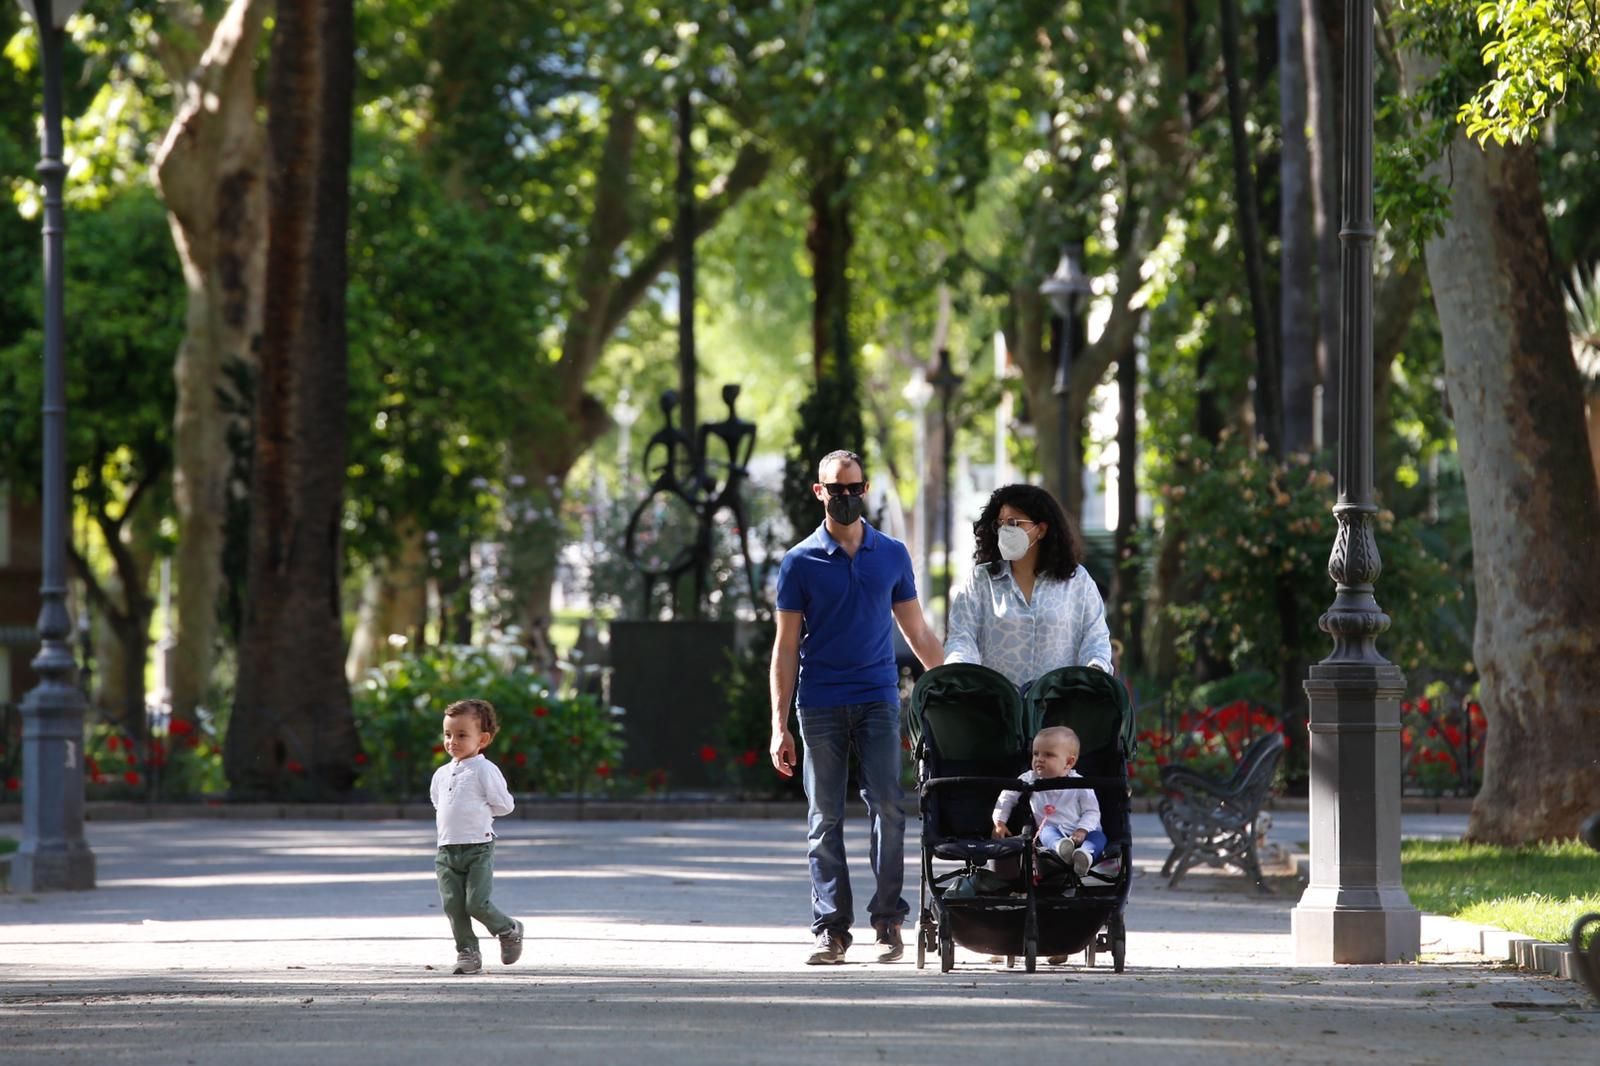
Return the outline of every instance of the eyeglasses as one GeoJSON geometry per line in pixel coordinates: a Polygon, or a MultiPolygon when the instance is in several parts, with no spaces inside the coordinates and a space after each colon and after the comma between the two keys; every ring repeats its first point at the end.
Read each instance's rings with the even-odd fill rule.
{"type": "Polygon", "coordinates": [[[850,483],[826,483],[822,485],[830,497],[837,498],[845,495],[856,496],[862,496],[866,489],[866,482],[861,481],[850,483]]]}
{"type": "Polygon", "coordinates": [[[1011,518],[996,521],[995,528],[1019,528],[1027,531],[1037,524],[1034,520],[1011,518]]]}

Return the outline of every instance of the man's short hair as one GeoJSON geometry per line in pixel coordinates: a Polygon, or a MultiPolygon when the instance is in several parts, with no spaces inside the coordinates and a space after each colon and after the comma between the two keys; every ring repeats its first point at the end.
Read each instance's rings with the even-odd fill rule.
{"type": "Polygon", "coordinates": [[[865,477],[865,468],[864,461],[860,455],[852,451],[841,449],[826,454],[818,463],[818,480],[821,481],[823,469],[830,464],[848,462],[855,464],[865,477]]]}

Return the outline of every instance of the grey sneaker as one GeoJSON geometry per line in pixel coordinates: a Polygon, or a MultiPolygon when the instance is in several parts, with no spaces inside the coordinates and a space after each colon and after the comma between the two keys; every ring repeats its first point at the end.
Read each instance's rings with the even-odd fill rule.
{"type": "Polygon", "coordinates": [[[452,973],[456,975],[467,975],[482,973],[482,964],[481,953],[475,950],[458,952],[457,961],[452,973]]]}
{"type": "Polygon", "coordinates": [[[829,965],[843,963],[847,946],[837,934],[826,931],[817,935],[815,949],[806,961],[808,965],[829,965]]]}
{"type": "Polygon", "coordinates": [[[1088,871],[1092,862],[1092,856],[1089,851],[1083,848],[1079,848],[1072,853],[1070,862],[1075,875],[1081,879],[1088,871]]]}
{"type": "Polygon", "coordinates": [[[520,958],[523,948],[523,939],[524,925],[519,921],[513,920],[512,928],[498,936],[501,952],[501,960],[504,965],[514,964],[520,958]]]}
{"type": "Polygon", "coordinates": [[[877,959],[881,963],[891,963],[901,959],[904,952],[904,946],[900,924],[882,926],[877,932],[876,943],[881,949],[877,959]]]}

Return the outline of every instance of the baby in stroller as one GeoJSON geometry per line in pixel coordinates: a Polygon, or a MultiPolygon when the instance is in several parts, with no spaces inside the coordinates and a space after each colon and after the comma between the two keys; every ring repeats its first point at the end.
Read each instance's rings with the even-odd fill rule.
{"type": "MultiPolygon", "coordinates": [[[[1064,788],[1031,792],[1030,799],[1036,831],[1034,839],[1039,852],[1053,854],[1082,878],[1105,847],[1106,837],[1101,828],[1100,808],[1094,790],[1090,788],[1064,788]]],[[[1043,780],[1081,776],[1074,770],[1080,753],[1080,740],[1072,729],[1061,725],[1040,729],[1032,741],[1031,769],[1019,777],[1027,785],[1043,780]]],[[[1021,795],[1017,791],[1007,790],[1000,793],[992,813],[993,836],[998,839],[1012,835],[1008,822],[1021,795]]]]}

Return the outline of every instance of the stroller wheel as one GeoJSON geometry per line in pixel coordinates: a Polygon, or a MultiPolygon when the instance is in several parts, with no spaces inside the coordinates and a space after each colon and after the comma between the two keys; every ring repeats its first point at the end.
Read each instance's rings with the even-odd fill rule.
{"type": "Polygon", "coordinates": [[[1115,972],[1120,974],[1124,971],[1126,954],[1126,938],[1125,925],[1120,915],[1113,919],[1110,931],[1112,956],[1115,972]]]}
{"type": "Polygon", "coordinates": [[[939,945],[940,953],[940,964],[941,972],[948,973],[954,968],[954,952],[955,946],[952,938],[945,936],[940,939],[939,945]]]}
{"type": "Polygon", "coordinates": [[[919,970],[925,968],[928,951],[929,938],[927,924],[922,924],[919,928],[917,934],[917,945],[916,966],[919,970]]]}
{"type": "Polygon", "coordinates": [[[1098,947],[1100,946],[1100,934],[1097,932],[1090,940],[1084,949],[1085,961],[1085,965],[1090,968],[1094,967],[1098,947]]]}
{"type": "Polygon", "coordinates": [[[1024,941],[1025,955],[1025,969],[1027,973],[1035,973],[1037,969],[1037,944],[1034,939],[1029,938],[1024,941]]]}
{"type": "Polygon", "coordinates": [[[1010,969],[1015,967],[1016,956],[1012,955],[1006,955],[1006,967],[1010,969]]]}

